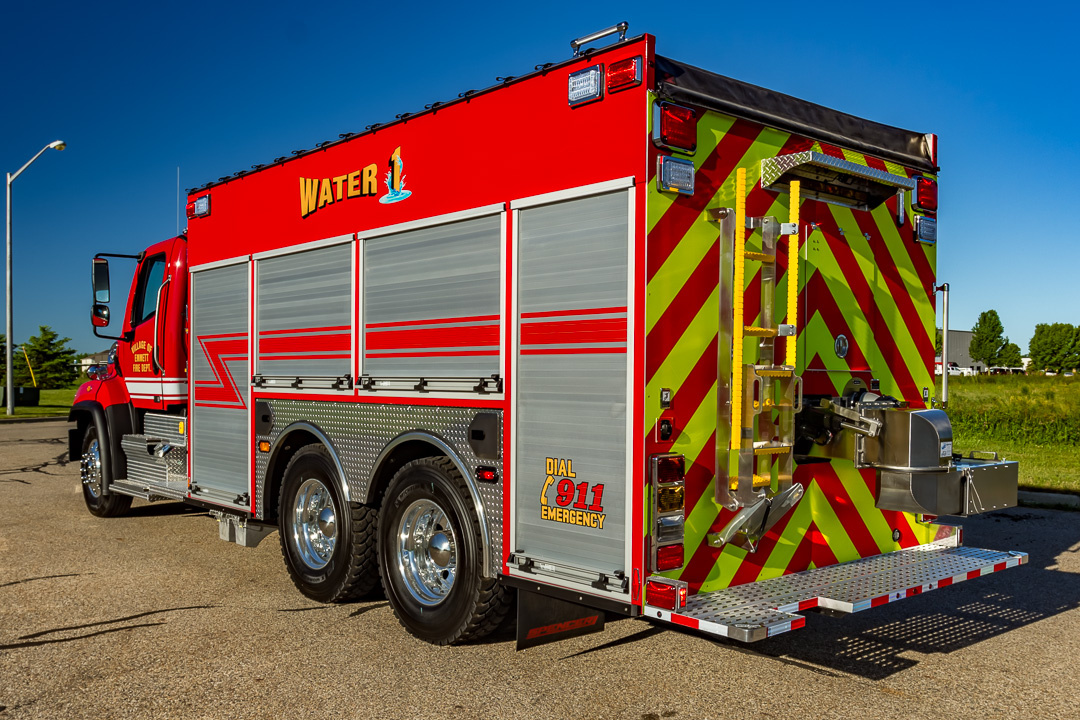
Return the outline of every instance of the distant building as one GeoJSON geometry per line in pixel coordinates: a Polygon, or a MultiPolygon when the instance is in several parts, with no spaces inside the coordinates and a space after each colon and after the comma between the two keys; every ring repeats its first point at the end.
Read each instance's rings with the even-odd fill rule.
{"type": "MultiPolygon", "coordinates": [[[[969,368],[973,372],[982,373],[987,371],[987,367],[984,363],[975,361],[971,358],[969,350],[973,334],[973,331],[955,330],[949,329],[949,363],[955,363],[961,368],[969,368]]],[[[936,362],[941,363],[941,356],[936,358],[936,362]]]]}
{"type": "Polygon", "coordinates": [[[103,351],[89,355],[79,360],[79,367],[80,373],[85,374],[89,367],[96,364],[103,364],[107,361],[109,354],[109,350],[103,351]]]}

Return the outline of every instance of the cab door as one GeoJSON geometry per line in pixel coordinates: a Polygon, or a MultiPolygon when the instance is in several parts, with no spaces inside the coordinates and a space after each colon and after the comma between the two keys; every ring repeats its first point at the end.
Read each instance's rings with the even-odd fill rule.
{"type": "Polygon", "coordinates": [[[183,342],[176,336],[182,326],[182,313],[184,297],[183,278],[186,271],[186,244],[182,238],[175,238],[149,247],[138,266],[129,296],[128,321],[124,336],[125,342],[118,343],[118,359],[131,401],[136,407],[153,410],[164,410],[168,405],[187,402],[187,386],[183,342]]]}

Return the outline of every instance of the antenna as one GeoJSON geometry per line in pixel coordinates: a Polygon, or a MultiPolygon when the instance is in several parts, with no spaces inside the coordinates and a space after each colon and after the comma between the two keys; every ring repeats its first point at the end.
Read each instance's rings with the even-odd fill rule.
{"type": "Polygon", "coordinates": [[[178,165],[177,168],[176,200],[176,235],[179,236],[180,201],[180,169],[178,165]]]}

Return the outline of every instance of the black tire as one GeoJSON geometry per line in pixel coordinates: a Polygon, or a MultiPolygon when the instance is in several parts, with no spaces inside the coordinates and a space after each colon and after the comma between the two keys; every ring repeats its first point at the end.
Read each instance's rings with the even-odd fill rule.
{"type": "Polygon", "coordinates": [[[480,524],[467,485],[453,463],[446,457],[421,458],[405,465],[395,474],[385,495],[379,518],[379,561],[384,591],[400,623],[415,637],[437,645],[452,645],[481,638],[499,627],[510,608],[512,594],[495,580],[482,577],[482,538],[480,524]]]}
{"type": "Polygon", "coordinates": [[[372,508],[358,504],[344,502],[339,484],[338,473],[329,453],[323,445],[310,445],[299,450],[291,459],[285,471],[280,493],[279,512],[279,534],[282,553],[291,578],[302,594],[319,602],[341,602],[361,597],[369,593],[379,583],[376,565],[376,513],[372,508]],[[318,517],[297,510],[298,493],[304,493],[307,500],[332,509],[333,527],[332,536],[322,532],[318,517]]]}
{"type": "Polygon", "coordinates": [[[124,515],[131,507],[133,497],[113,492],[103,495],[101,486],[104,470],[101,459],[100,444],[95,424],[90,424],[84,434],[80,467],[81,484],[85,504],[90,513],[98,517],[109,518],[124,515]]]}

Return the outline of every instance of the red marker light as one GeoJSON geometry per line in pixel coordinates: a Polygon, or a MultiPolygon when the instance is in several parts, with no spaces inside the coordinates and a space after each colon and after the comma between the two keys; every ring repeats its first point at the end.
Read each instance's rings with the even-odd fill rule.
{"type": "Polygon", "coordinates": [[[936,212],[938,208],[938,185],[936,181],[931,178],[920,176],[915,179],[917,184],[914,204],[917,209],[929,212],[936,212]]]}
{"type": "Polygon", "coordinates": [[[616,92],[640,85],[642,80],[642,58],[638,56],[612,63],[607,70],[607,92],[616,92]]]}
{"type": "Polygon", "coordinates": [[[661,572],[665,571],[674,570],[683,567],[684,563],[684,547],[682,543],[662,546],[657,549],[656,562],[656,570],[661,572]]]}
{"type": "Polygon", "coordinates": [[[659,136],[657,140],[662,146],[692,154],[696,149],[696,111],[690,108],[668,103],[661,103],[659,107],[659,136]]]}

